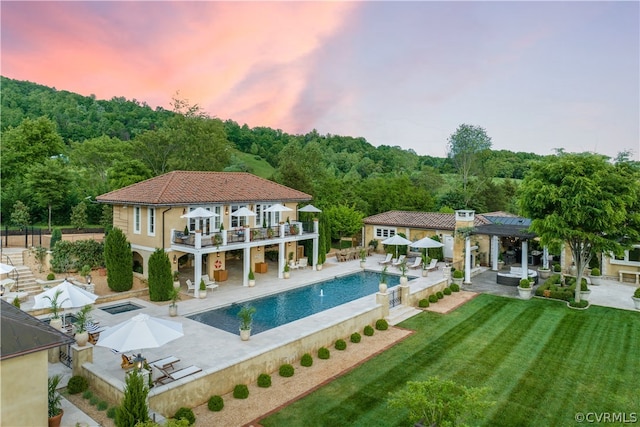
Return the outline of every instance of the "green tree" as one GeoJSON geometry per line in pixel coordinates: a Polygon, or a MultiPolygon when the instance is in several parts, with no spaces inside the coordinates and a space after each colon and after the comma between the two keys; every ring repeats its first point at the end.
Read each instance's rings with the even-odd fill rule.
{"type": "Polygon", "coordinates": [[[323,213],[323,216],[327,223],[330,229],[332,239],[339,239],[345,236],[353,236],[361,230],[363,223],[363,214],[352,208],[344,205],[337,205],[326,209],[323,213]]]}
{"type": "Polygon", "coordinates": [[[113,226],[113,207],[108,204],[104,204],[102,208],[102,212],[100,220],[100,224],[104,229],[107,234],[113,226]]]}
{"type": "Polygon", "coordinates": [[[132,159],[117,163],[109,169],[108,178],[109,189],[114,190],[154,177],[152,173],[142,161],[135,159],[132,159]]]}
{"type": "Polygon", "coordinates": [[[19,227],[21,230],[28,226],[30,219],[29,209],[22,201],[18,200],[13,206],[13,210],[11,214],[11,223],[15,226],[19,227]]]}
{"type": "Polygon", "coordinates": [[[134,369],[126,375],[124,394],[121,404],[117,407],[115,419],[115,425],[118,427],[131,427],[141,422],[145,422],[149,420],[148,409],[146,402],[148,391],[144,375],[134,369]]]}
{"type": "Polygon", "coordinates": [[[47,208],[48,212],[48,229],[51,230],[52,222],[52,211],[65,205],[70,190],[69,186],[71,182],[63,162],[58,159],[48,159],[41,163],[33,164],[28,170],[26,174],[26,184],[34,200],[40,208],[47,208]]]}
{"type": "Polygon", "coordinates": [[[107,234],[105,241],[105,261],[108,274],[107,279],[107,283],[110,289],[118,292],[127,291],[131,289],[133,285],[133,258],[130,244],[127,240],[125,235],[119,228],[115,227],[107,234]]]}
{"type": "Polygon", "coordinates": [[[151,301],[168,301],[173,287],[173,280],[171,268],[171,263],[165,251],[159,248],[158,248],[150,255],[148,263],[148,276],[149,296],[151,301]]]}
{"type": "Polygon", "coordinates": [[[406,387],[391,394],[388,401],[390,407],[409,411],[408,417],[411,424],[419,422],[426,426],[448,426],[463,425],[467,422],[480,421],[488,408],[496,403],[485,399],[490,389],[484,388],[467,387],[450,380],[442,380],[436,377],[431,377],[425,381],[420,382],[414,381],[407,382],[406,387]]]}
{"type": "Polygon", "coordinates": [[[71,217],[70,216],[71,225],[78,230],[82,229],[86,227],[88,222],[87,209],[86,202],[82,201],[72,208],[71,217]]]}
{"type": "Polygon", "coordinates": [[[62,240],[62,234],[60,228],[56,228],[52,230],[50,244],[50,249],[53,250],[57,242],[62,240]]]}
{"type": "Polygon", "coordinates": [[[452,161],[462,179],[462,192],[466,194],[470,176],[477,173],[481,165],[479,161],[486,151],[490,150],[491,146],[491,139],[483,128],[476,126],[463,124],[458,127],[455,133],[449,137],[447,148],[447,155],[452,161]]]}
{"type": "MultiPolygon", "coordinates": [[[[627,248],[640,240],[640,173],[627,162],[612,164],[604,156],[586,153],[568,154],[562,152],[534,164],[520,186],[519,203],[523,213],[532,219],[530,229],[540,237],[541,244],[551,246],[563,241],[570,249],[577,271],[577,283],[581,283],[584,268],[588,266],[594,253],[609,252],[619,255],[627,248]]],[[[580,286],[576,286],[575,301],[580,302],[580,286]]]]}

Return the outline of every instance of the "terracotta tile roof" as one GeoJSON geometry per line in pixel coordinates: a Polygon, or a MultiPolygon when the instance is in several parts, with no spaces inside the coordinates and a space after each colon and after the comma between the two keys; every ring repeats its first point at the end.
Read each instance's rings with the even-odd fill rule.
{"type": "Polygon", "coordinates": [[[311,201],[312,196],[299,191],[245,172],[211,172],[189,171],[174,171],[96,197],[97,202],[120,204],[171,205],[180,205],[218,203],[237,203],[262,201],[293,202],[311,201]]]}
{"type": "Polygon", "coordinates": [[[47,324],[24,312],[3,300],[0,303],[1,307],[0,311],[1,315],[1,334],[0,359],[3,360],[22,355],[54,348],[69,343],[75,342],[74,338],[55,329],[47,324]]]}
{"type": "MultiPolygon", "coordinates": [[[[455,214],[451,213],[419,212],[409,211],[390,211],[370,216],[364,219],[365,224],[407,227],[428,229],[451,230],[455,230],[455,214]]],[[[481,215],[474,215],[474,227],[490,223],[481,215]]]]}

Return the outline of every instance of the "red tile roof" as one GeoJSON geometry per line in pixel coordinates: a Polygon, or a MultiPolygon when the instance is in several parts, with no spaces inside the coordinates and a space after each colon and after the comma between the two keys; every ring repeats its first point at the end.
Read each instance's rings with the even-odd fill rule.
{"type": "Polygon", "coordinates": [[[97,202],[118,204],[171,205],[182,205],[216,203],[238,203],[267,201],[282,202],[302,202],[311,200],[312,196],[302,192],[245,172],[211,172],[189,171],[174,171],[96,197],[97,202]]]}
{"type": "MultiPolygon", "coordinates": [[[[364,224],[407,227],[427,229],[448,230],[455,230],[455,213],[449,213],[420,212],[408,211],[389,211],[364,218],[364,224]]],[[[491,223],[481,215],[474,215],[474,227],[491,223]]]]}

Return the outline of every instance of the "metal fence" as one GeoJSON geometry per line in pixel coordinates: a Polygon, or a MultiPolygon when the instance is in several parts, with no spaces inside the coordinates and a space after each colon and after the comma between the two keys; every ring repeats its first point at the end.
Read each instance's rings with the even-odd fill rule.
{"type": "Polygon", "coordinates": [[[396,288],[390,290],[389,293],[389,307],[392,308],[397,306],[401,304],[401,293],[397,286],[396,288]]]}

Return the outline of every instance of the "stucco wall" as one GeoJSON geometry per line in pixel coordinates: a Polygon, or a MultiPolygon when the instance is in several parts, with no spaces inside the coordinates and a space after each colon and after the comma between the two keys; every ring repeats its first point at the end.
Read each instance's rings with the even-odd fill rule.
{"type": "Polygon", "coordinates": [[[48,401],[47,397],[48,381],[48,369],[47,350],[42,351],[4,360],[0,363],[1,392],[0,419],[0,426],[21,427],[46,426],[48,422],[48,401]]]}

